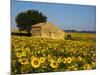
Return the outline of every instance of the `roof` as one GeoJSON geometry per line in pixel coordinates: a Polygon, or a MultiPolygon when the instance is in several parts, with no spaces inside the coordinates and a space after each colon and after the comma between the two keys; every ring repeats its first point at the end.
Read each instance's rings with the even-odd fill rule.
{"type": "Polygon", "coordinates": [[[39,24],[32,25],[32,27],[41,27],[46,23],[37,23],[39,24]]]}
{"type": "MultiPolygon", "coordinates": [[[[57,30],[61,30],[62,31],[59,27],[51,23],[46,22],[44,23],[40,23],[33,25],[32,24],[32,28],[37,27],[41,27],[46,26],[44,27],[48,26],[56,29],[57,30]]],[[[63,30],[63,32],[64,32],[64,31],[63,30]]]]}
{"type": "Polygon", "coordinates": [[[49,26],[47,25],[57,28],[55,29],[59,29],[57,26],[47,22],[45,23],[39,23],[31,26],[34,27],[38,27],[49,26]]]}

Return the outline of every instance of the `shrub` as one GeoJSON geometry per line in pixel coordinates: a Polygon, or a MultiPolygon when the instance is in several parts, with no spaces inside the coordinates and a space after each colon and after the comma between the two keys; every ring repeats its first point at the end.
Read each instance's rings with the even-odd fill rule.
{"type": "Polygon", "coordinates": [[[65,40],[71,40],[72,38],[71,34],[67,34],[66,36],[65,34],[65,40]]]}

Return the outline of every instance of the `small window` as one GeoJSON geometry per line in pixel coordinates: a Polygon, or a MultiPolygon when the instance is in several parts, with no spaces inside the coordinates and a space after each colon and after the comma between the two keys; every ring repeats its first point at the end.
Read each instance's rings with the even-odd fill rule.
{"type": "Polygon", "coordinates": [[[53,32],[49,32],[49,37],[51,38],[55,38],[55,33],[53,32]]]}

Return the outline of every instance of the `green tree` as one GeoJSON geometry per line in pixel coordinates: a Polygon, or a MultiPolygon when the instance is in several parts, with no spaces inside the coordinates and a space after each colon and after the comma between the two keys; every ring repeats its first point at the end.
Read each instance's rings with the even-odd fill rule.
{"type": "Polygon", "coordinates": [[[37,24],[38,23],[47,22],[47,18],[44,14],[43,16],[43,13],[38,11],[39,10],[29,10],[19,13],[18,14],[15,19],[17,26],[20,31],[26,30],[28,33],[29,35],[30,33],[30,31],[32,27],[30,26],[37,24]]]}

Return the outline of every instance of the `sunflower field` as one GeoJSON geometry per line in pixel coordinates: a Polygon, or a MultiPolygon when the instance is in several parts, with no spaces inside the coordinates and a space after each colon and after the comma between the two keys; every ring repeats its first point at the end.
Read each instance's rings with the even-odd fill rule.
{"type": "Polygon", "coordinates": [[[17,74],[37,73],[44,72],[51,72],[68,71],[86,70],[91,70],[96,68],[96,42],[93,40],[88,40],[90,39],[84,40],[61,40],[46,38],[39,38],[23,36],[12,36],[11,41],[11,69],[12,75],[17,74]]]}

